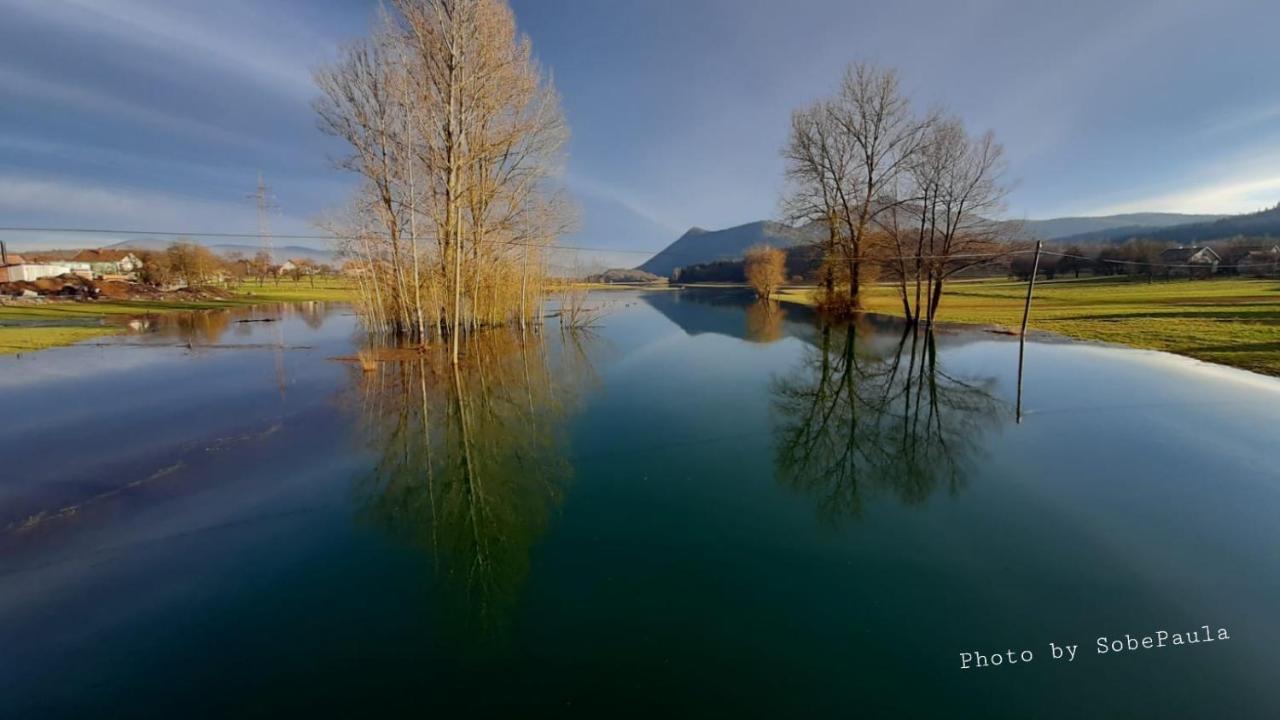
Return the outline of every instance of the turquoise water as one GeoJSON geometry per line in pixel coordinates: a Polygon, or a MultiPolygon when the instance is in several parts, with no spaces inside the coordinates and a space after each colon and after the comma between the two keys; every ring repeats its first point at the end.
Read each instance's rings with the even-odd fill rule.
{"type": "Polygon", "coordinates": [[[649,715],[653,713],[873,717],[1269,717],[1280,712],[1274,669],[1280,659],[1279,473],[1280,381],[1161,354],[1041,339],[1029,343],[1024,423],[1012,422],[1017,342],[969,329],[914,336],[889,319],[866,317],[852,327],[824,324],[803,308],[762,306],[732,292],[601,293],[602,321],[588,333],[480,336],[456,374],[439,353],[392,353],[371,373],[350,360],[363,341],[348,307],[314,304],[159,319],[98,345],[0,359],[0,648],[0,717],[370,716],[419,713],[649,715]],[[1205,627],[1230,639],[1141,649],[1141,637],[1205,627]],[[976,668],[972,657],[1031,651],[1033,660],[976,668]],[[1074,660],[1052,658],[1050,644],[1077,646],[1074,660]],[[1100,635],[1126,648],[1099,655],[1100,635]]]}

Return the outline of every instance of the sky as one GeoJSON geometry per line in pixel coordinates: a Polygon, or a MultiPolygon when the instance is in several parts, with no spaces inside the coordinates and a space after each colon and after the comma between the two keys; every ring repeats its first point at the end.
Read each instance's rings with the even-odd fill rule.
{"type": "MultiPolygon", "coordinates": [[[[876,2],[846,0],[512,0],[518,23],[559,90],[571,132],[564,182],[582,210],[580,229],[565,243],[615,249],[619,263],[636,264],[693,225],[711,229],[776,217],[785,188],[781,155],[792,110],[832,91],[849,62],[868,61],[896,68],[917,107],[946,106],[975,131],[992,130],[1008,154],[1008,217],[1029,219],[1142,211],[1225,213],[1255,211],[1280,200],[1280,2],[1239,0],[876,2]]],[[[270,226],[276,234],[316,234],[316,223],[351,192],[355,180],[333,166],[344,148],[316,128],[311,70],[333,59],[341,43],[367,33],[379,6],[370,0],[0,0],[0,225],[198,232],[257,233],[254,189],[260,171],[275,194],[270,226]]],[[[0,234],[12,247],[97,246],[120,240],[113,236],[25,232],[0,234]]]]}

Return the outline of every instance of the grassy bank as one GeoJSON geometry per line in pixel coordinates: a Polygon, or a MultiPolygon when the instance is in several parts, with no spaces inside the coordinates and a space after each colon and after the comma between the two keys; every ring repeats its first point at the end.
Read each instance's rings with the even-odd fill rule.
{"type": "MultiPolygon", "coordinates": [[[[1097,340],[1166,351],[1280,377],[1280,281],[1251,279],[1180,280],[1153,282],[1105,279],[1037,283],[1029,325],[1034,328],[1086,340],[1097,340]]],[[[998,325],[1016,329],[1021,321],[1026,284],[1006,281],[954,283],[945,294],[939,313],[939,321],[998,325]]],[[[877,286],[864,302],[869,311],[901,315],[900,302],[890,287],[877,286]]],[[[810,289],[787,289],[779,299],[791,302],[812,303],[810,289]]]]}
{"type": "Polygon", "coordinates": [[[52,301],[36,304],[0,305],[0,323],[39,323],[0,328],[0,354],[22,353],[71,344],[96,337],[101,337],[122,332],[127,318],[175,312],[232,308],[263,303],[318,301],[346,301],[352,298],[352,285],[344,279],[317,279],[313,287],[309,281],[282,280],[279,284],[269,281],[260,286],[255,283],[247,283],[231,289],[232,297],[218,300],[52,301]]]}

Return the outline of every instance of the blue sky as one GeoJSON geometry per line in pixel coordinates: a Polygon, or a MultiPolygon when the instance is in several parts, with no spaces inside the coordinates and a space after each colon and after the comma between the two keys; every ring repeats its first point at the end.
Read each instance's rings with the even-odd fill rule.
{"type": "MultiPolygon", "coordinates": [[[[716,228],[775,216],[783,186],[780,153],[791,109],[831,90],[849,61],[868,60],[897,67],[919,105],[946,104],[975,129],[992,129],[1007,148],[1011,186],[1008,215],[1029,218],[1132,211],[1241,212],[1280,202],[1280,2],[856,2],[849,0],[514,0],[518,20],[561,91],[572,133],[566,182],[583,209],[582,229],[569,243],[623,249],[659,249],[690,225],[716,228]]],[[[260,169],[274,189],[279,208],[271,222],[278,233],[313,233],[313,221],[340,203],[353,182],[328,162],[343,149],[315,129],[309,69],[332,58],[339,42],[365,33],[377,3],[348,0],[73,0],[0,0],[0,224],[203,231],[257,232],[252,193],[260,169]]],[[[26,234],[4,238],[20,246],[106,244],[115,238],[26,234]]]]}

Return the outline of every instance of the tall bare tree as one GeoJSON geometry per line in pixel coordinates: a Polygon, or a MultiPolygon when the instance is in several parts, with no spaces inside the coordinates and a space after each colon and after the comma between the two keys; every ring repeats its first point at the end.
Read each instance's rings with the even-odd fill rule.
{"type": "Polygon", "coordinates": [[[453,362],[458,363],[462,334],[486,327],[527,323],[536,305],[529,298],[544,286],[544,253],[571,223],[569,209],[556,188],[560,153],[567,136],[556,92],[533,57],[529,40],[518,34],[512,12],[504,0],[395,0],[374,37],[351,45],[337,63],[316,73],[324,97],[317,105],[323,129],[347,141],[353,150],[343,165],[365,178],[364,189],[352,208],[345,252],[358,261],[362,313],[373,330],[425,342],[433,337],[450,339],[453,362]]]}
{"type": "Polygon", "coordinates": [[[859,308],[863,275],[867,268],[874,231],[883,214],[895,211],[904,199],[894,195],[900,176],[906,172],[925,140],[933,116],[919,117],[913,113],[909,101],[902,92],[896,71],[864,63],[853,65],[847,70],[835,99],[829,106],[835,128],[850,147],[854,162],[848,179],[837,186],[838,216],[844,227],[844,241],[839,248],[848,269],[849,304],[852,309],[859,308]]]}

